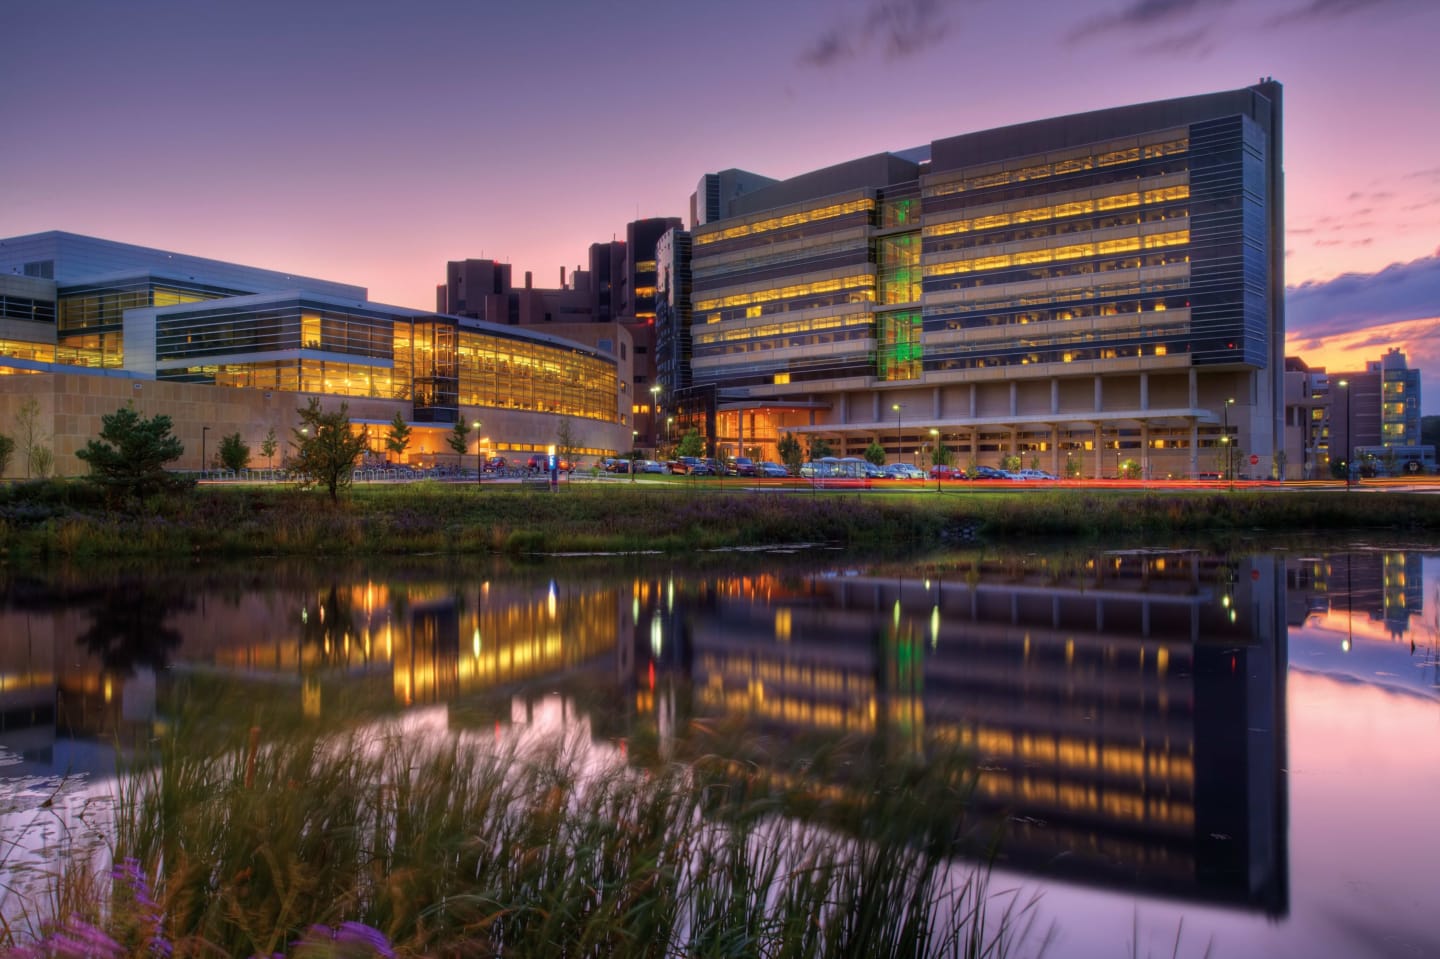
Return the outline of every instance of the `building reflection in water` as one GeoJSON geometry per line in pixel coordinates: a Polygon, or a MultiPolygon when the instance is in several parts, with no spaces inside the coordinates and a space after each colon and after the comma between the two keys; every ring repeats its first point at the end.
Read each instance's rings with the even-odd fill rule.
{"type": "MultiPolygon", "coordinates": [[[[638,635],[637,708],[652,709],[661,735],[679,726],[672,704],[691,701],[697,714],[741,716],[786,738],[817,731],[874,735],[894,755],[955,743],[974,750],[979,763],[978,799],[1006,820],[999,861],[1007,867],[1253,908],[1276,916],[1287,911],[1283,568],[1264,555],[1228,564],[1194,552],[1108,553],[1075,566],[1036,558],[973,563],[923,577],[850,571],[805,577],[760,576],[700,584],[678,604],[656,604],[649,612],[664,629],[659,638],[638,635]],[[694,691],[689,699],[672,690],[671,678],[694,691]]],[[[674,587],[664,582],[652,592],[665,596],[674,587]]]]}
{"type": "Polygon", "coordinates": [[[131,751],[163,734],[181,696],[211,681],[308,722],[450,703],[450,723],[524,721],[531,706],[559,688],[603,737],[643,734],[673,744],[694,719],[728,715],[791,743],[831,734],[867,736],[886,754],[918,756],[953,744],[975,751],[978,801],[1005,822],[1000,863],[1011,869],[1282,914],[1287,910],[1285,727],[1286,624],[1341,611],[1394,632],[1424,614],[1418,556],[1400,552],[1280,558],[1273,554],[1224,561],[1195,551],[1108,553],[1080,560],[1014,555],[933,565],[928,572],[779,563],[748,574],[583,572],[570,565],[518,571],[417,565],[396,571],[284,568],[264,572],[28,579],[12,573],[0,582],[0,747],[24,761],[0,770],[0,776],[115,770],[114,746],[131,751]]]}

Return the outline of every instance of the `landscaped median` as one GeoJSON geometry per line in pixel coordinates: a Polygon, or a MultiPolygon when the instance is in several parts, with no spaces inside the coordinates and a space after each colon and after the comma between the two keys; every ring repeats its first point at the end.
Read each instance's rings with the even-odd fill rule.
{"type": "Polygon", "coordinates": [[[714,548],[820,542],[858,548],[919,548],[973,541],[1012,541],[1019,537],[1124,537],[1138,543],[1175,533],[1200,534],[1259,530],[1304,534],[1383,529],[1412,534],[1440,534],[1440,496],[1398,491],[1348,495],[1332,490],[1242,490],[1238,491],[1037,489],[894,493],[689,489],[684,485],[576,484],[556,493],[432,483],[354,488],[334,504],[322,493],[283,487],[206,487],[152,497],[123,509],[108,508],[102,494],[84,483],[50,481],[0,487],[0,548],[7,557],[319,554],[385,554],[443,552],[499,554],[645,550],[679,553],[714,548]]]}

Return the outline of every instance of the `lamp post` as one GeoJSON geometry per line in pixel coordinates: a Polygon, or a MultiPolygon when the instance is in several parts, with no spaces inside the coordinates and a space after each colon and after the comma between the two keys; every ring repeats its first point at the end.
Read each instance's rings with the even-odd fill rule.
{"type": "MultiPolygon", "coordinates": [[[[931,436],[931,457],[932,469],[938,465],[937,461],[939,446],[939,431],[935,428],[931,428],[929,432],[931,436]]],[[[941,475],[939,471],[936,471],[937,487],[937,493],[941,491],[941,475]]]]}
{"type": "Polygon", "coordinates": [[[472,422],[472,429],[474,429],[477,435],[477,486],[483,485],[483,475],[485,463],[484,458],[484,447],[480,432],[483,425],[481,421],[476,420],[472,422]]]}
{"type": "Polygon", "coordinates": [[[902,459],[901,422],[901,416],[903,408],[903,404],[895,403],[892,408],[896,414],[897,420],[897,462],[902,459]]]}
{"type": "Polygon", "coordinates": [[[203,479],[206,470],[206,461],[207,435],[210,428],[208,425],[202,426],[202,446],[201,469],[201,475],[203,479]]]}
{"type": "Polygon", "coordinates": [[[658,444],[659,436],[658,425],[660,421],[659,416],[660,411],[659,406],[659,398],[662,388],[658,383],[650,387],[650,392],[652,396],[651,419],[650,418],[651,426],[652,444],[658,444]]]}
{"type": "Polygon", "coordinates": [[[1351,419],[1350,414],[1351,408],[1349,382],[1343,379],[1338,382],[1338,386],[1345,391],[1346,403],[1346,425],[1345,440],[1346,444],[1344,464],[1345,470],[1346,490],[1350,490],[1352,486],[1352,464],[1351,459],[1353,448],[1351,433],[1351,419]]]}
{"type": "Polygon", "coordinates": [[[635,483],[636,463],[635,448],[638,443],[638,430],[632,430],[632,449],[629,454],[629,466],[630,482],[635,483]]]}
{"type": "Polygon", "coordinates": [[[1226,399],[1223,409],[1224,413],[1224,430],[1222,438],[1225,454],[1225,477],[1229,481],[1231,491],[1234,487],[1233,448],[1229,434],[1229,410],[1236,400],[1232,397],[1226,399]]]}

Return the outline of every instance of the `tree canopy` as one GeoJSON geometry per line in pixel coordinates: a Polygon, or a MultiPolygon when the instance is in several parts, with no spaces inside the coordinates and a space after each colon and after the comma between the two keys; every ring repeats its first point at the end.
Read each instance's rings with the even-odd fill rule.
{"type": "Polygon", "coordinates": [[[293,431],[296,454],[291,461],[291,467],[302,487],[319,486],[326,488],[333,502],[338,500],[338,489],[351,486],[356,461],[366,449],[365,437],[352,431],[348,413],[348,404],[342,403],[338,409],[327,412],[322,409],[318,398],[311,398],[307,407],[297,410],[302,425],[293,431]]]}
{"type": "Polygon", "coordinates": [[[167,471],[165,467],[185,453],[181,440],[171,434],[172,420],[161,413],[147,419],[139,414],[130,404],[102,417],[102,428],[98,439],[92,439],[75,455],[90,466],[89,480],[105,489],[113,497],[141,497],[185,487],[188,481],[167,471]]]}

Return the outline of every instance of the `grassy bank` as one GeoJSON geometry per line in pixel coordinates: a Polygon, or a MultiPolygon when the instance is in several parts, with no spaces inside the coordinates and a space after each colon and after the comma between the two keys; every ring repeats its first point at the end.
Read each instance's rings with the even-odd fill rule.
{"type": "MultiPolygon", "coordinates": [[[[763,765],[727,763],[708,750],[679,757],[685,764],[619,762],[614,750],[600,757],[586,739],[528,736],[500,745],[487,735],[406,741],[398,725],[325,736],[238,730],[217,752],[182,749],[175,739],[121,777],[112,797],[87,799],[89,826],[115,816],[98,837],[78,828],[65,831],[45,864],[6,863],[10,922],[0,930],[0,950],[16,955],[72,955],[56,943],[83,941],[94,947],[74,955],[145,956],[589,956],[602,957],[724,956],[851,957],[1003,956],[1030,918],[1030,904],[987,891],[984,868],[958,862],[972,777],[964,757],[933,758],[924,766],[870,767],[864,789],[816,788],[814,764],[772,777],[763,765]],[[95,856],[95,837],[110,855],[95,856]]],[[[817,757],[844,769],[862,753],[842,751],[817,757]]]]}
{"type": "Polygon", "coordinates": [[[355,488],[334,505],[320,493],[283,487],[206,487],[114,512],[84,484],[51,482],[0,488],[0,550],[13,559],[196,555],[207,556],[436,553],[495,554],[645,550],[681,552],[728,547],[823,542],[858,548],[912,547],[977,541],[1008,542],[1028,537],[1157,539],[1172,535],[1260,531],[1300,533],[1382,530],[1410,535],[1440,535],[1440,497],[1404,492],[1349,494],[1325,490],[988,490],[824,492],[698,488],[682,484],[578,483],[555,493],[515,486],[486,488],[430,483],[355,488]]]}

